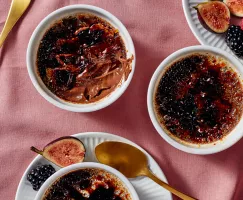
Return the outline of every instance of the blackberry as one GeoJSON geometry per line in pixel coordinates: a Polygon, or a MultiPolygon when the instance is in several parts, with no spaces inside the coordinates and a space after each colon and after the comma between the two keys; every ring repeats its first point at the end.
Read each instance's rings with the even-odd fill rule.
{"type": "Polygon", "coordinates": [[[225,39],[228,46],[238,57],[243,57],[243,31],[240,26],[231,25],[228,30],[226,35],[226,39],[225,39]]]}
{"type": "Polygon", "coordinates": [[[41,186],[50,176],[56,172],[54,168],[50,165],[40,165],[42,166],[38,166],[30,171],[31,172],[27,175],[27,179],[31,184],[33,188],[33,189],[37,191],[41,186]]]}

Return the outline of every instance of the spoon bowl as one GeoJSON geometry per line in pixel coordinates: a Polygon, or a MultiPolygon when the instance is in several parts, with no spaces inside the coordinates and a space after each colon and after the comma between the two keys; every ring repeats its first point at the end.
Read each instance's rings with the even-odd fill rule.
{"type": "Polygon", "coordinates": [[[129,178],[133,178],[138,176],[138,174],[143,174],[145,169],[147,168],[147,162],[148,164],[147,158],[143,152],[142,152],[138,149],[130,145],[124,143],[118,142],[104,142],[96,147],[95,152],[98,160],[102,163],[108,163],[109,166],[111,166],[119,171],[129,178]]]}
{"type": "Polygon", "coordinates": [[[139,176],[146,176],[150,178],[158,184],[168,190],[175,195],[181,198],[181,199],[190,200],[195,200],[195,198],[190,197],[175,189],[155,176],[148,167],[148,161],[146,155],[141,151],[135,147],[131,145],[124,143],[112,141],[108,141],[110,142],[104,142],[98,145],[95,149],[95,153],[97,158],[100,163],[105,164],[112,167],[116,169],[126,176],[128,178],[135,178],[139,176]]]}

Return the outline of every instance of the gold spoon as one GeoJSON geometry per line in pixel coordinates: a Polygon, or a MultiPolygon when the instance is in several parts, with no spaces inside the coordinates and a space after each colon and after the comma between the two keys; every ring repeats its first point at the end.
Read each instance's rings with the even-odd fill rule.
{"type": "Polygon", "coordinates": [[[31,0],[12,0],[12,1],[8,15],[7,19],[4,26],[0,36],[0,49],[3,44],[3,43],[7,37],[9,33],[18,20],[22,15],[28,6],[30,4],[31,0]]]}
{"type": "Polygon", "coordinates": [[[110,166],[116,169],[122,173],[128,178],[134,178],[140,176],[146,176],[150,178],[158,184],[168,190],[175,195],[185,200],[196,200],[196,199],[189,196],[180,192],[161,180],[154,175],[148,168],[148,163],[146,155],[141,151],[135,147],[125,143],[117,142],[109,141],[111,142],[104,142],[98,145],[95,149],[95,153],[98,160],[98,161],[102,163],[110,166]]]}

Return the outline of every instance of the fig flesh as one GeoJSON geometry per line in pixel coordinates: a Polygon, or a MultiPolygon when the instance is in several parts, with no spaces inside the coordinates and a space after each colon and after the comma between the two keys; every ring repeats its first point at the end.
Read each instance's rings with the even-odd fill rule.
{"type": "Polygon", "coordinates": [[[205,23],[206,27],[207,27],[214,32],[218,33],[222,33],[226,32],[229,27],[230,23],[230,12],[228,7],[223,2],[217,1],[209,1],[211,2],[206,2],[198,4],[196,7],[194,7],[198,12],[199,20],[203,22],[203,26],[205,23]]]}
{"type": "Polygon", "coordinates": [[[35,152],[41,155],[48,160],[53,163],[60,167],[65,167],[76,163],[83,162],[85,155],[85,148],[82,142],[78,139],[74,137],[69,136],[67,137],[62,137],[55,140],[45,146],[42,151],[32,146],[30,149],[35,152]]]}
{"type": "Polygon", "coordinates": [[[231,13],[232,14],[239,17],[243,17],[243,0],[224,0],[224,2],[228,7],[231,13]]]}

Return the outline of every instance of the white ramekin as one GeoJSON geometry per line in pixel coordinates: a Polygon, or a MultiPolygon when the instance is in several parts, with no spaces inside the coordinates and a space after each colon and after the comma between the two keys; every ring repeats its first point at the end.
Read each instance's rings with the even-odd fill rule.
{"type": "Polygon", "coordinates": [[[89,168],[101,169],[106,171],[114,175],[119,179],[121,180],[125,187],[127,187],[127,188],[132,200],[139,200],[139,198],[134,188],[127,178],[125,176],[115,169],[103,164],[91,162],[83,162],[85,163],[80,163],[71,165],[67,167],[65,167],[61,169],[55,173],[45,181],[46,182],[42,185],[35,198],[35,200],[42,200],[43,196],[52,183],[53,183],[60,177],[72,171],[75,171],[80,169],[89,168]]]}
{"type": "Polygon", "coordinates": [[[151,79],[148,90],[147,97],[147,103],[149,115],[152,122],[154,126],[157,131],[163,138],[166,141],[171,145],[178,149],[188,153],[197,154],[211,154],[222,151],[230,147],[242,138],[243,134],[243,120],[242,118],[234,129],[226,136],[223,139],[213,143],[207,144],[202,144],[200,145],[196,144],[192,144],[184,142],[170,135],[165,132],[158,120],[154,108],[154,99],[155,91],[157,87],[159,81],[166,67],[172,63],[179,58],[192,53],[201,52],[205,53],[206,52],[221,56],[234,66],[235,70],[239,73],[240,78],[242,81],[243,71],[243,67],[241,63],[235,58],[233,56],[222,50],[214,47],[206,46],[191,46],[177,51],[166,58],[158,67],[154,73],[151,79]]]}
{"type": "Polygon", "coordinates": [[[35,87],[40,94],[48,101],[58,107],[67,110],[75,112],[90,112],[98,110],[103,108],[111,104],[119,98],[123,94],[130,83],[132,79],[134,73],[135,67],[135,51],[133,42],[130,35],[125,27],[120,20],[106,10],[93,6],[80,4],[78,5],[73,5],[61,8],[53,12],[43,19],[34,31],[31,37],[28,45],[26,57],[27,65],[28,72],[32,82],[35,87]],[[127,57],[130,58],[132,54],[134,57],[132,64],[132,70],[127,80],[123,83],[114,91],[108,96],[96,102],[87,104],[77,104],[68,102],[63,100],[59,98],[48,89],[43,82],[39,76],[37,72],[36,62],[37,52],[40,41],[47,30],[56,21],[66,16],[69,16],[76,13],[90,13],[100,17],[107,21],[116,28],[118,29],[121,36],[125,44],[127,51],[127,57]]]}

